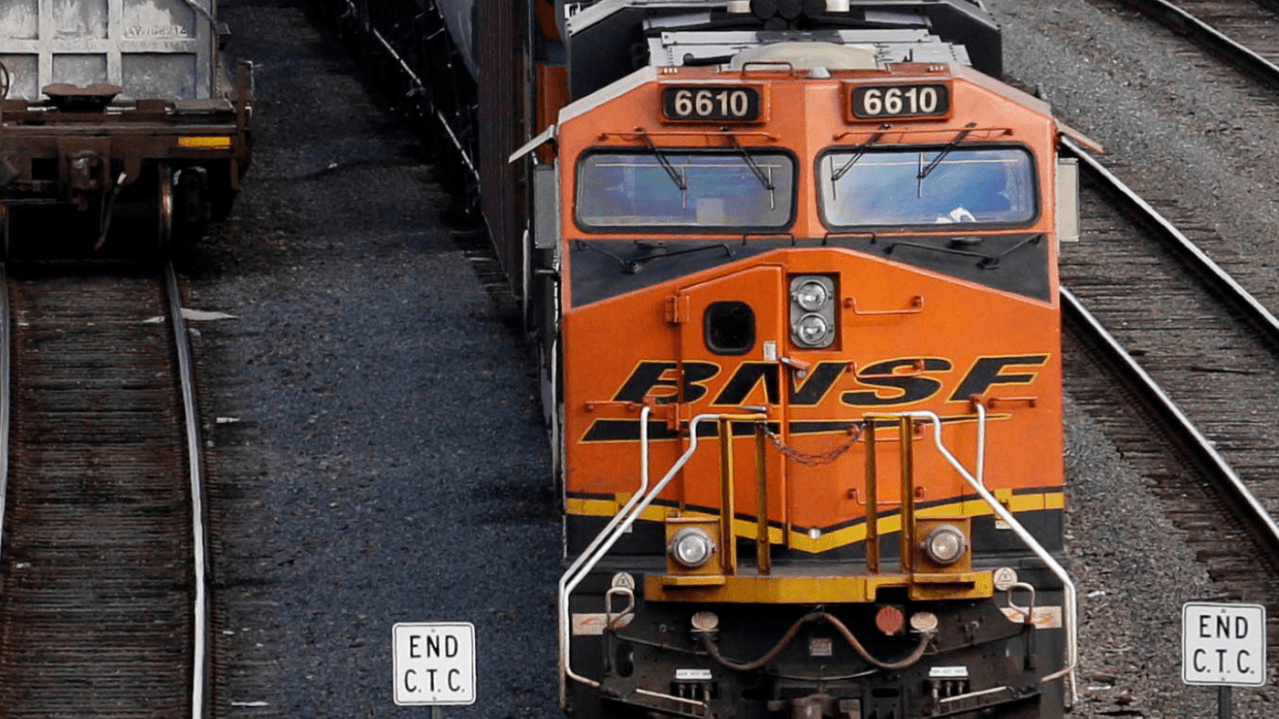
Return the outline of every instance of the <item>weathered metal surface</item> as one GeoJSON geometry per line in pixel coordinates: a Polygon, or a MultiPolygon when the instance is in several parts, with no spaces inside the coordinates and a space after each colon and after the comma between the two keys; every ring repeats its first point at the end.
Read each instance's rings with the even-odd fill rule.
{"type": "Polygon", "coordinates": [[[526,206],[525,189],[517,180],[518,168],[505,159],[524,142],[529,134],[524,118],[516,108],[525,107],[521,98],[523,64],[511,50],[522,42],[517,8],[507,0],[482,0],[478,10],[480,25],[485,28],[485,42],[478,47],[481,72],[486,80],[479,84],[479,160],[482,208],[505,273],[514,287],[520,287],[523,280],[522,244],[523,210],[526,206]]]}
{"type": "Polygon", "coordinates": [[[213,21],[216,0],[5,0],[0,3],[0,60],[13,76],[8,97],[40,100],[43,87],[59,82],[74,85],[108,84],[121,85],[123,99],[202,99],[214,96],[218,59],[213,21]]]}
{"type": "Polygon", "coordinates": [[[13,283],[14,379],[13,432],[3,555],[0,559],[0,703],[6,715],[49,716],[191,716],[193,578],[190,486],[187,480],[182,405],[178,397],[169,326],[145,321],[164,312],[163,291],[154,277],[116,276],[21,280],[13,283]]]}
{"type": "MultiPolygon", "coordinates": [[[[496,49],[489,36],[490,27],[482,21],[476,22],[476,6],[485,4],[485,0],[437,0],[450,36],[460,51],[468,70],[474,78],[479,76],[480,67],[479,55],[487,48],[496,49]],[[479,47],[476,26],[485,28],[485,38],[484,47],[479,47]]],[[[509,46],[500,46],[506,53],[507,57],[513,57],[509,46]]],[[[503,4],[510,6],[516,5],[508,2],[503,4]]]]}

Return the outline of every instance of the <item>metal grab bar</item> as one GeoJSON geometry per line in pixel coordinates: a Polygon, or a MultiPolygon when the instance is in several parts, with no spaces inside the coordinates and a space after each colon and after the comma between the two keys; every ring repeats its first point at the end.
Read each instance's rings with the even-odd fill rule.
{"type": "MultiPolygon", "coordinates": [[[[927,411],[916,411],[902,414],[928,420],[934,427],[934,442],[939,452],[949,462],[992,509],[1036,555],[1063,582],[1064,612],[1070,628],[1066,631],[1067,651],[1066,667],[1043,677],[1041,681],[1045,683],[1064,676],[1068,678],[1072,706],[1078,701],[1075,673],[1078,657],[1077,639],[1076,588],[1065,570],[1051,555],[992,494],[986,487],[965,468],[943,444],[941,439],[942,421],[936,413],[927,411]]],[[[984,420],[984,411],[977,405],[980,414],[984,420]]]]}
{"type": "Polygon", "coordinates": [[[647,405],[641,412],[641,488],[569,567],[559,581],[557,598],[559,619],[560,671],[560,708],[567,707],[567,683],[569,679],[595,687],[599,686],[598,682],[573,673],[570,662],[570,634],[569,597],[574,590],[680,471],[698,449],[699,444],[698,425],[704,420],[725,418],[746,421],[767,420],[765,414],[702,414],[694,417],[689,424],[690,445],[659,482],[645,493],[648,483],[648,442],[647,419],[650,409],[647,405]]]}
{"type": "MultiPolygon", "coordinates": [[[[640,413],[640,439],[641,453],[640,486],[630,499],[571,565],[562,577],[558,585],[557,601],[560,605],[559,645],[561,661],[560,684],[559,691],[561,709],[567,708],[567,676],[571,674],[571,669],[568,664],[569,648],[569,623],[567,595],[566,583],[599,546],[607,535],[626,517],[628,513],[643,496],[649,486],[648,447],[648,418],[651,413],[651,407],[645,404],[640,413]]],[[[574,675],[574,679],[599,686],[590,680],[574,675]]]]}

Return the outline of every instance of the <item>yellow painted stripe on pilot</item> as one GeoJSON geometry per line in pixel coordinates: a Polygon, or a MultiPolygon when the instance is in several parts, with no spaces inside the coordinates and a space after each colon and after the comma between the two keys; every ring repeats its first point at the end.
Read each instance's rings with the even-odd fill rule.
{"type": "MultiPolygon", "coordinates": [[[[866,526],[864,522],[821,534],[816,540],[804,531],[791,531],[791,546],[798,550],[813,553],[819,553],[866,540],[866,526]]],[[[960,516],[974,517],[993,515],[993,511],[984,501],[978,500],[926,507],[916,511],[919,517],[960,516]]],[[[1063,509],[1065,496],[1060,492],[1012,495],[1008,507],[1014,513],[1050,509],[1063,509]]],[[[567,513],[576,516],[608,517],[614,515],[626,500],[619,501],[596,499],[567,498],[565,508],[567,513]]],[[[900,532],[902,516],[894,514],[879,518],[878,523],[880,536],[900,532]]],[[[640,516],[640,520],[658,522],[664,521],[669,511],[670,507],[649,505],[640,516]]],[[[750,538],[755,536],[757,525],[753,520],[734,518],[734,530],[739,537],[750,538]]],[[[782,542],[782,528],[769,526],[770,541],[776,545],[782,542]]],[[[686,511],[685,516],[716,518],[716,514],[700,511],[686,511]]]]}

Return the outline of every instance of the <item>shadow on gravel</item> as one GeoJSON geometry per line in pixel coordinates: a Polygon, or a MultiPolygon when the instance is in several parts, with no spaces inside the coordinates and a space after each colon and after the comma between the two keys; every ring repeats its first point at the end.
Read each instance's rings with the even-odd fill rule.
{"type": "Polygon", "coordinates": [[[547,477],[541,480],[539,486],[531,489],[527,480],[505,480],[482,487],[471,494],[475,499],[487,502],[495,502],[500,504],[479,519],[482,524],[525,524],[557,521],[560,515],[551,485],[551,479],[547,477]]]}

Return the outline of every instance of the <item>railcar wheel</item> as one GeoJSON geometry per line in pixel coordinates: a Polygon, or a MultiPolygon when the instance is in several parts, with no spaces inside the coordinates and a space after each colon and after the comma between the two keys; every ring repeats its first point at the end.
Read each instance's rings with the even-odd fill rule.
{"type": "Polygon", "coordinates": [[[0,99],[5,99],[10,89],[12,77],[10,72],[4,64],[0,61],[0,99]]]}
{"type": "Polygon", "coordinates": [[[156,249],[159,255],[163,257],[168,255],[172,247],[174,232],[174,218],[175,204],[173,174],[171,168],[166,164],[159,164],[157,172],[157,187],[155,220],[156,224],[156,249]]]}

